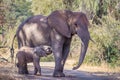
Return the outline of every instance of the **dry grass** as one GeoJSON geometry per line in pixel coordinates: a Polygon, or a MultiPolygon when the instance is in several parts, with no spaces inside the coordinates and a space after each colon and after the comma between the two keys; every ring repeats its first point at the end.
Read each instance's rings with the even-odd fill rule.
{"type": "Polygon", "coordinates": [[[16,80],[16,79],[9,75],[1,74],[0,75],[0,80],[16,80]]]}
{"type": "Polygon", "coordinates": [[[13,75],[13,74],[15,70],[14,65],[10,63],[4,62],[0,62],[0,80],[16,80],[13,75]]]}
{"type": "MultiPolygon", "coordinates": [[[[108,65],[106,63],[102,63],[100,66],[97,66],[93,65],[95,66],[88,64],[90,65],[86,64],[82,64],[81,66],[78,70],[82,71],[93,72],[101,72],[114,73],[119,73],[120,71],[120,67],[116,67],[112,68],[108,65]]],[[[69,68],[72,69],[76,62],[75,60],[69,60],[71,59],[67,60],[66,64],[67,68],[69,68]],[[68,67],[68,66],[69,66],[70,67],[68,67]]]]}
{"type": "Polygon", "coordinates": [[[81,66],[79,70],[84,71],[88,70],[86,71],[91,72],[101,72],[114,73],[119,73],[120,71],[120,67],[112,68],[111,68],[107,65],[106,64],[99,66],[93,66],[84,64],[84,65],[81,66]]]}
{"type": "MultiPolygon", "coordinates": [[[[76,71],[85,72],[92,75],[98,75],[102,76],[103,75],[115,77],[118,77],[120,75],[119,71],[120,73],[120,68],[111,69],[110,67],[104,64],[105,65],[97,66],[93,66],[84,64],[76,71]]],[[[26,76],[17,74],[17,70],[14,65],[14,64],[9,63],[5,62],[7,63],[0,63],[0,80],[30,80],[27,78],[30,78],[29,76],[26,76]]],[[[77,61],[71,60],[67,60],[66,64],[65,65],[65,69],[67,70],[71,70],[73,68],[73,64],[77,61]]],[[[48,63],[42,62],[41,61],[41,66],[45,66],[45,64],[48,69],[48,67],[51,68],[54,66],[54,62],[49,62],[51,63],[46,62],[48,63]]],[[[30,66],[34,64],[31,64],[33,63],[29,64],[29,66],[30,72],[33,66],[32,67],[30,66]]],[[[34,78],[36,79],[35,76],[33,76],[31,78],[35,79],[34,78]]],[[[44,72],[45,74],[47,73],[45,72],[44,72]]],[[[50,75],[52,73],[51,71],[50,75]]]]}

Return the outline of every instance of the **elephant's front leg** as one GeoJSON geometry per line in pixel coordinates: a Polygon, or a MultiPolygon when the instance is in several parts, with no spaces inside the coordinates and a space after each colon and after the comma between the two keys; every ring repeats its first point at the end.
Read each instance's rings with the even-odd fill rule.
{"type": "Polygon", "coordinates": [[[55,42],[52,44],[54,59],[55,57],[55,67],[53,75],[55,77],[64,77],[65,76],[63,72],[63,66],[62,57],[63,43],[61,42],[55,42]]]}
{"type": "Polygon", "coordinates": [[[63,46],[62,59],[63,64],[63,68],[64,70],[64,65],[68,56],[70,50],[71,38],[67,38],[65,41],[64,45],[63,46]]]}
{"type": "Polygon", "coordinates": [[[63,68],[62,57],[61,48],[58,49],[57,48],[55,52],[53,52],[55,60],[55,67],[53,75],[55,77],[64,77],[65,76],[63,72],[63,68]]]}
{"type": "Polygon", "coordinates": [[[34,70],[34,75],[37,75],[38,70],[39,71],[39,75],[41,75],[41,68],[39,63],[40,61],[40,57],[39,57],[36,55],[34,55],[33,58],[34,70]]]}
{"type": "Polygon", "coordinates": [[[53,43],[51,43],[53,55],[54,55],[55,63],[55,67],[53,75],[55,77],[65,77],[65,74],[63,72],[63,68],[62,55],[63,49],[63,45],[65,41],[65,37],[61,35],[57,32],[55,31],[57,30],[53,30],[53,32],[51,34],[51,42],[53,43]]]}

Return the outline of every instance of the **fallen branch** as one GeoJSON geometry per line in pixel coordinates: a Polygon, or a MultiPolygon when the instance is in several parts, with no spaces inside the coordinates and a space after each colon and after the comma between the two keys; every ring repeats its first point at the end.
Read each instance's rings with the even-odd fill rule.
{"type": "Polygon", "coordinates": [[[0,58],[0,62],[5,62],[3,61],[8,62],[10,62],[8,60],[4,58],[0,58]]]}

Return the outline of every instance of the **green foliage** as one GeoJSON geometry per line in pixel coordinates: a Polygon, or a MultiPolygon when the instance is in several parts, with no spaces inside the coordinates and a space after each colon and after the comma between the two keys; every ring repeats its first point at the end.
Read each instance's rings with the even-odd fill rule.
{"type": "Polygon", "coordinates": [[[32,13],[30,9],[31,9],[31,2],[30,1],[22,0],[15,0],[15,3],[14,1],[12,8],[13,6],[15,17],[15,18],[21,21],[22,21],[31,16],[32,16],[32,13]]]}
{"type": "Polygon", "coordinates": [[[107,17],[105,16],[102,20],[102,25],[101,27],[96,25],[91,25],[93,26],[90,31],[91,31],[91,35],[93,39],[94,41],[95,39],[95,43],[90,43],[90,47],[88,57],[86,57],[90,59],[87,59],[89,63],[90,62],[95,63],[101,64],[99,63],[105,62],[111,65],[111,66],[115,66],[120,65],[120,45],[119,47],[120,41],[119,43],[120,37],[120,23],[114,20],[116,19],[109,17],[107,17]]]}
{"type": "Polygon", "coordinates": [[[41,57],[41,60],[39,61],[44,62],[50,62],[54,61],[53,55],[51,55],[53,54],[49,55],[46,57],[41,57]]]}
{"type": "Polygon", "coordinates": [[[37,0],[32,0],[32,6],[31,4],[32,10],[32,12],[35,14],[40,14],[47,15],[51,13],[53,11],[59,9],[64,9],[64,4],[63,6],[62,0],[39,0],[41,1],[37,0]]]}
{"type": "MultiPolygon", "coordinates": [[[[11,31],[15,33],[15,32],[13,28],[18,26],[21,22],[22,21],[33,14],[31,13],[30,8],[31,2],[29,2],[25,0],[19,0],[21,1],[17,0],[3,0],[2,2],[3,6],[3,10],[4,16],[5,21],[2,27],[0,28],[1,34],[3,34],[3,30],[5,35],[4,40],[8,42],[7,43],[6,45],[8,45],[10,43],[8,39],[9,39],[9,37],[13,38],[10,36],[12,35],[11,32],[11,31]],[[8,34],[11,34],[10,35],[8,34]]],[[[16,31],[16,28],[15,29],[16,31]]]]}
{"type": "Polygon", "coordinates": [[[86,11],[84,12],[89,11],[96,13],[95,12],[97,5],[97,0],[91,0],[93,1],[89,0],[40,0],[42,1],[36,0],[32,0],[32,3],[31,8],[32,12],[36,15],[37,14],[42,14],[47,15],[51,13],[52,11],[62,9],[62,10],[67,9],[77,11],[86,11]]]}
{"type": "Polygon", "coordinates": [[[13,27],[17,25],[15,24],[19,21],[22,21],[33,14],[31,13],[30,8],[31,2],[29,2],[25,0],[19,0],[21,1],[17,0],[3,0],[2,5],[3,3],[3,10],[4,14],[5,22],[4,26],[10,27],[11,25],[13,27]]]}

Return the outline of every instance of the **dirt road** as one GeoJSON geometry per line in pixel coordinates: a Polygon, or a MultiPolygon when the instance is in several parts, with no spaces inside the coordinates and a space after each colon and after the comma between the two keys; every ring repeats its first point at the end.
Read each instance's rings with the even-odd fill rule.
{"type": "Polygon", "coordinates": [[[31,64],[28,65],[29,73],[31,74],[27,75],[21,75],[17,74],[17,68],[8,66],[6,67],[1,67],[0,65],[0,72],[6,74],[7,76],[8,72],[10,76],[11,75],[14,79],[19,80],[120,80],[120,73],[116,73],[100,72],[89,72],[86,70],[87,71],[77,70],[72,70],[70,66],[66,65],[65,68],[64,72],[66,75],[66,77],[56,78],[52,77],[53,72],[54,68],[54,62],[43,62],[41,63],[42,69],[42,76],[34,76],[33,73],[33,65],[31,64]]]}

